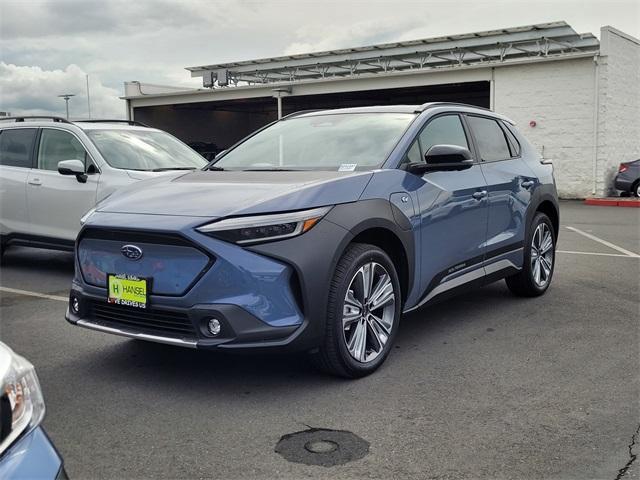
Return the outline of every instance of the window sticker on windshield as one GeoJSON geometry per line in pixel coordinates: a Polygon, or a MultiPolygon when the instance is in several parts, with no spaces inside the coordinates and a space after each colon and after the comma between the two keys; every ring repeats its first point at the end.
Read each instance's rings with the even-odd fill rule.
{"type": "Polygon", "coordinates": [[[341,164],[338,170],[339,171],[354,171],[356,168],[357,164],[341,164]]]}

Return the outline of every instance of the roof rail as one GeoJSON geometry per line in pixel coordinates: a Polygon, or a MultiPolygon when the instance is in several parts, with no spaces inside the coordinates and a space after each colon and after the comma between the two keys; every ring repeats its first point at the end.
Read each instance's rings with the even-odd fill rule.
{"type": "Polygon", "coordinates": [[[305,110],[300,110],[284,116],[279,119],[283,120],[295,117],[304,114],[327,110],[325,109],[309,109],[305,110]]]}
{"type": "Polygon", "coordinates": [[[492,111],[487,108],[474,105],[457,102],[450,102],[440,101],[438,102],[428,102],[423,104],[416,108],[415,112],[418,113],[422,112],[428,109],[433,107],[450,105],[453,106],[457,106],[480,109],[487,111],[492,111]]]}
{"type": "Polygon", "coordinates": [[[65,123],[71,124],[72,122],[64,118],[56,116],[42,115],[32,115],[28,116],[18,116],[4,117],[0,117],[0,121],[4,121],[11,120],[15,122],[23,122],[27,119],[49,119],[54,122],[65,123]]]}
{"type": "Polygon", "coordinates": [[[117,119],[85,119],[81,120],[77,120],[76,123],[80,122],[85,123],[125,123],[131,126],[140,126],[150,128],[149,125],[145,124],[141,122],[131,120],[117,119]]]}

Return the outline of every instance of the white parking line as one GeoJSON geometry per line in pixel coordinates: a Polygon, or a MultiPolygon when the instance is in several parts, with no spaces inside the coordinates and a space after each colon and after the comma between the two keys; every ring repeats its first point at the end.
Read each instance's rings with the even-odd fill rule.
{"type": "Polygon", "coordinates": [[[626,256],[636,258],[640,258],[640,255],[625,249],[605,240],[583,231],[578,229],[574,227],[567,226],[566,228],[585,237],[602,244],[619,252],[620,252],[626,256]]]}
{"type": "Polygon", "coordinates": [[[51,300],[66,302],[68,302],[68,298],[60,296],[52,295],[29,291],[0,286],[0,291],[3,292],[12,293],[22,295],[29,296],[51,300]]]}
{"type": "Polygon", "coordinates": [[[628,255],[618,254],[606,253],[592,252],[572,251],[559,250],[555,251],[558,253],[569,254],[588,255],[599,256],[618,257],[625,258],[639,258],[640,260],[640,256],[632,257],[628,255]]]}

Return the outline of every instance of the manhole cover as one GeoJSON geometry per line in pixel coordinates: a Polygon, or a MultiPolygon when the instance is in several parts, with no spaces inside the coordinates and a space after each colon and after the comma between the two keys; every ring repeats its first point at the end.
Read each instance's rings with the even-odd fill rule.
{"type": "Polygon", "coordinates": [[[369,443],[356,435],[347,431],[311,428],[307,430],[284,435],[276,446],[275,451],[291,462],[328,467],[345,464],[351,461],[362,458],[369,453],[369,443]]]}
{"type": "Polygon", "coordinates": [[[330,453],[338,449],[338,444],[334,442],[325,440],[316,441],[308,442],[305,445],[305,449],[312,453],[321,454],[330,453]]]}

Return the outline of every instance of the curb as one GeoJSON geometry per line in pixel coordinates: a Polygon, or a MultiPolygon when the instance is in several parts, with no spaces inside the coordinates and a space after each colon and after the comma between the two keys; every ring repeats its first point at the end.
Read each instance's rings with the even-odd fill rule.
{"type": "Polygon", "coordinates": [[[584,204],[589,205],[602,206],[625,207],[631,207],[640,208],[640,199],[628,198],[601,198],[591,197],[584,200],[584,204]]]}

